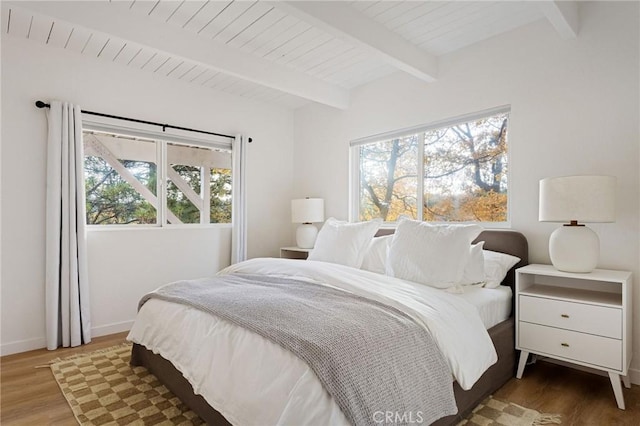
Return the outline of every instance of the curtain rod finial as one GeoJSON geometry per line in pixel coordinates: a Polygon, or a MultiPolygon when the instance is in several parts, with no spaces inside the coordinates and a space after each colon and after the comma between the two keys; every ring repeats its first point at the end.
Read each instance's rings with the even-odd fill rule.
{"type": "Polygon", "coordinates": [[[39,100],[35,102],[36,107],[40,108],[44,108],[50,106],[42,101],[39,100]]]}
{"type": "Polygon", "coordinates": [[[251,137],[248,138],[248,143],[251,143],[253,141],[251,137]]]}

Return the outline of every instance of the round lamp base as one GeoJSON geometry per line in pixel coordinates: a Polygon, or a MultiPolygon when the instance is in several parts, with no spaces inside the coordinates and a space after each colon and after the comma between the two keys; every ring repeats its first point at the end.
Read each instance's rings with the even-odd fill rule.
{"type": "Polygon", "coordinates": [[[303,248],[313,248],[315,243],[318,232],[318,229],[312,224],[303,224],[297,227],[296,234],[296,243],[298,247],[303,248]]]}
{"type": "Polygon", "coordinates": [[[549,253],[553,266],[560,271],[580,273],[587,273],[596,268],[599,256],[599,239],[596,233],[586,226],[561,226],[551,234],[549,242],[549,253]]]}

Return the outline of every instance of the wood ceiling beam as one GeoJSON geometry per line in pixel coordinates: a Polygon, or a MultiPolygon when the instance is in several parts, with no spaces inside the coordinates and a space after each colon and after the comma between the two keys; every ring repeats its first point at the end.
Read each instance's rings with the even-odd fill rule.
{"type": "Polygon", "coordinates": [[[577,38],[579,27],[579,21],[578,2],[574,1],[560,1],[548,0],[540,3],[543,12],[546,17],[559,34],[564,40],[577,38]]]}
{"type": "Polygon", "coordinates": [[[270,3],[285,12],[298,18],[332,35],[369,51],[387,63],[426,82],[434,82],[437,76],[438,62],[436,57],[419,48],[383,25],[367,17],[345,2],[335,1],[284,1],[270,3]]]}
{"type": "Polygon", "coordinates": [[[308,75],[241,51],[216,41],[204,38],[175,26],[136,16],[128,10],[128,2],[99,2],[83,1],[41,2],[7,2],[10,6],[25,9],[95,31],[103,33],[166,53],[176,58],[192,61],[223,73],[309,100],[345,110],[349,103],[349,92],[345,89],[308,75]]]}

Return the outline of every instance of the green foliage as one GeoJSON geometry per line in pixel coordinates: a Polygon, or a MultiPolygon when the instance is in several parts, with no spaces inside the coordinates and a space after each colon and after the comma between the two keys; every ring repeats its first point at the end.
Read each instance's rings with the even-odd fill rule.
{"type": "MultiPolygon", "coordinates": [[[[231,170],[227,169],[211,169],[210,174],[210,223],[231,223],[231,170]]],[[[169,181],[167,188],[167,203],[169,210],[173,213],[184,223],[200,223],[200,212],[198,209],[173,182],[169,181]]],[[[201,193],[201,173],[200,168],[191,166],[179,165],[170,166],[184,179],[197,195],[201,193]]]]}
{"type": "MultiPolygon", "coordinates": [[[[86,209],[86,218],[87,224],[129,224],[133,223],[146,224],[156,224],[156,209],[143,198],[140,194],[100,157],[94,156],[86,156],[84,165],[85,179],[86,209]]],[[[142,183],[155,194],[156,190],[157,171],[155,164],[151,163],[131,161],[120,161],[124,166],[142,183]]]]}
{"type": "MultiPolygon", "coordinates": [[[[183,193],[170,178],[167,187],[167,203],[168,209],[180,219],[184,223],[200,223],[200,213],[198,209],[183,193]]],[[[200,168],[191,166],[174,165],[170,165],[188,184],[197,194],[200,194],[200,168]]]]}
{"type": "MultiPolygon", "coordinates": [[[[84,164],[87,224],[99,225],[114,224],[157,224],[157,212],[155,207],[150,203],[125,179],[104,160],[100,156],[86,155],[84,164]]],[[[231,223],[231,169],[209,169],[210,200],[209,223],[231,223]]],[[[200,223],[200,211],[170,178],[167,183],[167,208],[184,223],[200,223]]],[[[141,161],[119,160],[122,165],[143,185],[156,196],[157,180],[157,164],[141,161]]],[[[187,165],[170,165],[173,169],[200,198],[201,192],[201,168],[187,165]]]]}
{"type": "Polygon", "coordinates": [[[211,169],[211,194],[210,203],[211,207],[210,212],[210,223],[231,223],[232,217],[232,195],[231,191],[232,185],[232,174],[230,169],[211,169]]]}

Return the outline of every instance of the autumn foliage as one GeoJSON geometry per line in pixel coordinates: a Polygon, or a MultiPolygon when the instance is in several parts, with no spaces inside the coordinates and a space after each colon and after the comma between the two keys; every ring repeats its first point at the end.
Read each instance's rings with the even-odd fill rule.
{"type": "Polygon", "coordinates": [[[433,222],[464,222],[469,221],[492,222],[503,222],[507,220],[508,197],[507,192],[507,135],[508,113],[500,113],[491,116],[450,126],[367,144],[360,146],[360,220],[382,217],[385,221],[395,221],[402,215],[433,222]]]}

